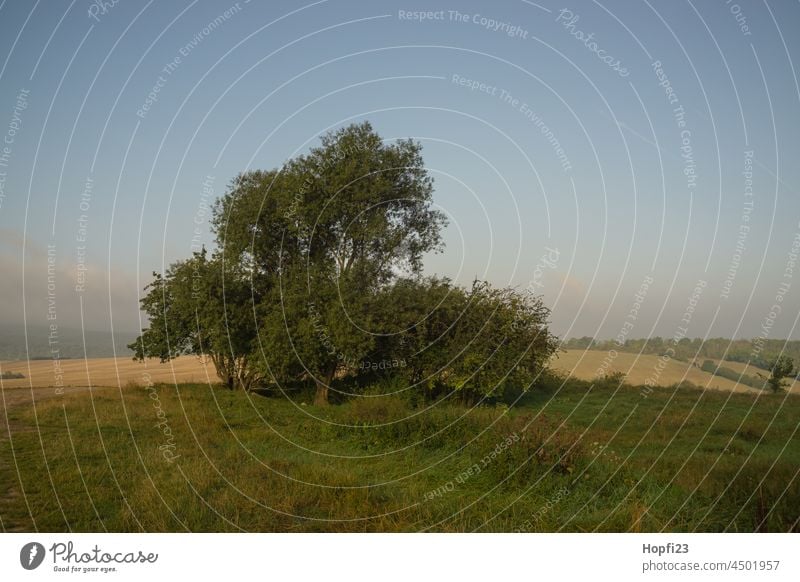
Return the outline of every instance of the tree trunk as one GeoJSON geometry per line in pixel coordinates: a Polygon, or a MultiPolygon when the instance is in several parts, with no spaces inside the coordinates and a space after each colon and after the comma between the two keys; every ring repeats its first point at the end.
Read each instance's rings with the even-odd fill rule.
{"type": "Polygon", "coordinates": [[[219,355],[211,354],[211,359],[215,367],[218,378],[223,381],[229,390],[235,390],[235,378],[230,367],[225,360],[224,355],[219,355]]]}
{"type": "Polygon", "coordinates": [[[321,406],[326,406],[329,404],[328,397],[329,385],[323,381],[315,378],[316,389],[314,401],[314,405],[321,406]]]}
{"type": "Polygon", "coordinates": [[[329,404],[328,395],[330,386],[333,381],[338,366],[335,362],[329,369],[324,380],[319,378],[315,378],[316,389],[314,401],[314,405],[322,406],[326,406],[329,404]]]}

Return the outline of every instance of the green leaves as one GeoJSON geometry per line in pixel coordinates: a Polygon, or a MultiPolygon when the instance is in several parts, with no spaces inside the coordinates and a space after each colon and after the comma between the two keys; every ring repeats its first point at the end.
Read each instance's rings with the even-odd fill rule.
{"type": "Polygon", "coordinates": [[[214,206],[212,224],[217,246],[210,258],[205,250],[171,266],[163,275],[155,274],[141,305],[152,321],[132,347],[137,358],[156,357],[166,360],[182,354],[209,354],[223,382],[248,389],[262,383],[309,379],[317,384],[317,404],[327,403],[329,387],[335,378],[350,374],[402,374],[422,393],[443,393],[454,390],[469,395],[496,396],[510,383],[526,389],[557,346],[546,326],[549,313],[538,299],[476,281],[470,290],[457,287],[445,279],[420,279],[423,254],[440,250],[444,215],[432,207],[433,182],[424,167],[420,144],[408,139],[386,144],[367,122],[351,125],[322,136],[321,145],[275,169],[242,173],[214,206]]]}
{"type": "Polygon", "coordinates": [[[557,347],[557,340],[547,329],[548,311],[538,298],[520,294],[511,289],[494,289],[488,283],[476,281],[470,289],[463,289],[444,279],[431,278],[422,280],[400,279],[390,288],[386,289],[380,302],[383,323],[388,334],[378,342],[375,358],[404,360],[408,365],[402,369],[416,390],[426,391],[434,396],[460,391],[468,398],[501,396],[506,386],[512,385],[527,390],[557,347]]]}
{"type": "Polygon", "coordinates": [[[367,122],[324,135],[320,146],[274,170],[243,173],[232,182],[229,191],[215,203],[212,222],[218,248],[209,260],[205,251],[172,266],[163,277],[156,274],[141,307],[151,317],[151,325],[134,344],[137,358],[157,356],[165,360],[185,353],[211,353],[221,378],[233,386],[244,376],[281,382],[309,376],[321,384],[330,384],[336,373],[356,366],[375,345],[370,329],[377,296],[399,268],[418,273],[423,254],[438,249],[444,216],[432,208],[432,181],[424,168],[420,145],[410,140],[387,145],[367,122]]]}
{"type": "Polygon", "coordinates": [[[767,363],[770,371],[770,375],[767,379],[767,383],[774,392],[781,392],[789,383],[785,378],[795,375],[797,373],[792,358],[785,356],[779,356],[767,363]]]}
{"type": "Polygon", "coordinates": [[[229,265],[219,256],[208,258],[204,248],[189,259],[172,264],[164,275],[154,273],[154,281],[145,289],[149,291],[141,301],[142,308],[150,318],[150,327],[144,330],[141,336],[129,346],[134,352],[134,358],[157,357],[164,361],[186,354],[211,356],[221,380],[232,388],[236,386],[248,389],[263,379],[265,370],[257,366],[257,338],[252,306],[253,298],[249,278],[235,265],[229,265]]]}

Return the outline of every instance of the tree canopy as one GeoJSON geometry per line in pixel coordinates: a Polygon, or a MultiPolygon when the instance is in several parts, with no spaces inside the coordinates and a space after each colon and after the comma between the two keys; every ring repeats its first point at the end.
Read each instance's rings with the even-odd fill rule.
{"type": "Polygon", "coordinates": [[[315,404],[326,404],[336,377],[389,369],[407,379],[413,388],[426,391],[447,390],[486,395],[500,393],[506,383],[528,384],[557,346],[547,327],[548,312],[539,299],[477,281],[465,290],[445,279],[421,277],[423,255],[441,250],[445,216],[433,207],[433,181],[424,166],[420,144],[410,139],[386,144],[366,121],[323,135],[319,146],[273,170],[245,172],[235,178],[227,192],[214,204],[212,224],[216,247],[175,263],[148,286],[141,304],[151,324],[131,346],[136,358],[155,357],[167,360],[183,354],[209,355],[222,381],[232,388],[250,389],[259,385],[306,379],[316,384],[315,404]]]}

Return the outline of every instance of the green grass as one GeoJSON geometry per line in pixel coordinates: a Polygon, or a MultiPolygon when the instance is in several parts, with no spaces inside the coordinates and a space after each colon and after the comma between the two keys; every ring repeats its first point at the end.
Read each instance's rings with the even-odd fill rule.
{"type": "Polygon", "coordinates": [[[0,514],[3,530],[74,531],[556,531],[797,531],[800,512],[800,437],[797,433],[800,404],[798,396],[734,394],[686,389],[659,389],[646,396],[636,388],[600,387],[588,392],[586,384],[572,380],[566,389],[537,390],[508,411],[502,406],[470,408],[440,403],[430,410],[411,409],[398,397],[362,398],[324,409],[301,405],[306,396],[289,399],[245,394],[202,385],[156,386],[153,394],[140,386],[40,401],[35,411],[18,406],[8,411],[13,440],[0,440],[0,514]],[[168,462],[157,448],[168,440],[157,424],[156,393],[173,436],[177,460],[168,462]]]}

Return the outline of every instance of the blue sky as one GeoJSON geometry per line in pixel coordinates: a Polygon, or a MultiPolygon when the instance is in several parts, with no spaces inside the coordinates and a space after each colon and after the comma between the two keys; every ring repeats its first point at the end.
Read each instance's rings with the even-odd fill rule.
{"type": "Polygon", "coordinates": [[[219,195],[238,171],[273,167],[314,145],[324,131],[367,118],[385,139],[413,137],[423,143],[425,160],[436,182],[435,202],[450,216],[445,253],[427,259],[425,269],[467,283],[475,276],[541,294],[553,309],[553,331],[563,336],[617,336],[644,282],[651,279],[628,337],[671,336],[685,326],[689,336],[798,337],[796,321],[800,308],[800,266],[792,267],[789,256],[800,225],[798,37],[790,24],[800,22],[800,4],[752,2],[529,2],[523,1],[435,3],[367,2],[118,2],[103,9],[88,1],[49,3],[5,0],[0,8],[0,133],[12,139],[5,166],[0,165],[0,258],[4,271],[0,322],[47,323],[47,248],[53,245],[59,323],[84,324],[91,329],[135,330],[139,326],[138,297],[151,272],[188,255],[193,241],[209,242],[204,181],[219,195]],[[752,167],[752,191],[743,173],[752,167]],[[690,301],[699,282],[703,292],[690,301]]]}

